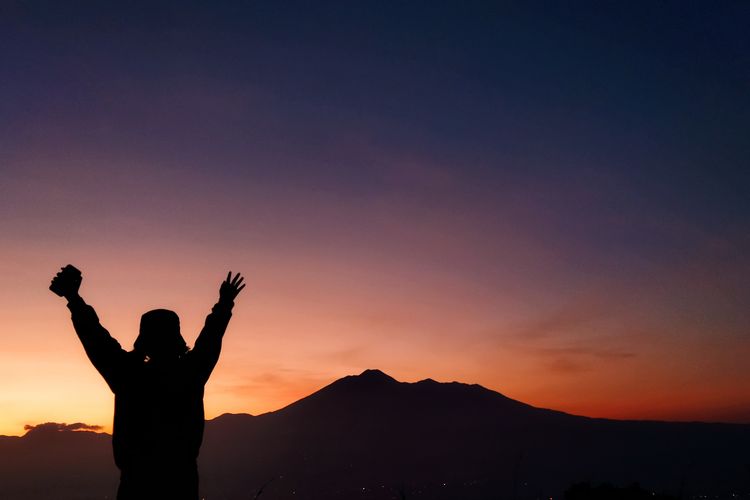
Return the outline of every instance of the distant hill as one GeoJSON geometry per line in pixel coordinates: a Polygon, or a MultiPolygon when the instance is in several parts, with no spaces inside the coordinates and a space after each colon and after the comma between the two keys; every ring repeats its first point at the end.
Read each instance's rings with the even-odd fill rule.
{"type": "Polygon", "coordinates": [[[118,474],[113,461],[109,435],[87,431],[75,431],[66,426],[55,424],[43,424],[30,430],[22,437],[0,436],[0,498],[11,500],[50,500],[54,499],[65,500],[103,499],[105,494],[114,499],[113,485],[117,484],[118,474]]]}
{"type": "MultiPolygon", "coordinates": [[[[576,481],[609,482],[625,485],[637,481],[646,489],[669,492],[687,499],[698,494],[725,495],[750,493],[750,425],[629,421],[594,419],[529,406],[477,385],[439,383],[429,379],[415,383],[402,383],[377,370],[368,370],[357,376],[345,377],[280,410],[257,416],[227,414],[208,422],[200,461],[202,489],[207,500],[251,499],[263,488],[260,499],[482,499],[559,497],[564,489],[576,481]]],[[[29,499],[102,498],[113,494],[117,480],[107,436],[88,432],[50,431],[35,434],[34,429],[22,438],[0,438],[0,497],[29,499]],[[57,485],[55,492],[46,494],[44,485],[57,485]]]]}

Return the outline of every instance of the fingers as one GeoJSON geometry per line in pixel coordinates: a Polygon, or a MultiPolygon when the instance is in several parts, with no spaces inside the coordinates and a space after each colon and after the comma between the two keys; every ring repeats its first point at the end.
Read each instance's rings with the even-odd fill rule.
{"type": "Polygon", "coordinates": [[[246,285],[244,282],[244,278],[241,273],[237,273],[233,276],[231,271],[229,271],[225,281],[221,284],[220,291],[220,299],[226,299],[233,300],[246,285]]]}
{"type": "Polygon", "coordinates": [[[237,273],[233,278],[230,270],[225,281],[225,282],[230,285],[236,288],[236,287],[240,285],[244,279],[241,275],[241,273],[237,273]]]}
{"type": "Polygon", "coordinates": [[[225,287],[227,292],[232,293],[233,296],[236,296],[246,285],[244,282],[244,278],[239,272],[233,276],[231,271],[229,271],[226,279],[222,284],[222,294],[225,287]],[[228,291],[231,289],[231,292],[228,291]]]}

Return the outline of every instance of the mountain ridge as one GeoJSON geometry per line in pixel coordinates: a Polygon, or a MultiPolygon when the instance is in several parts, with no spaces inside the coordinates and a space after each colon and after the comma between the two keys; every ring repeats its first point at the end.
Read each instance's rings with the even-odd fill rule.
{"type": "MultiPolygon", "coordinates": [[[[204,441],[200,457],[202,495],[208,500],[249,498],[265,484],[263,498],[285,500],[308,498],[382,500],[405,497],[452,500],[557,497],[574,481],[594,481],[625,485],[637,481],[651,490],[696,495],[750,494],[746,450],[750,448],[750,424],[616,420],[586,417],[532,406],[477,384],[433,381],[401,382],[379,370],[366,370],[360,374],[343,377],[281,409],[257,415],[226,413],[206,422],[204,441]]],[[[117,473],[112,460],[110,436],[90,431],[92,425],[46,423],[31,428],[26,436],[0,438],[0,481],[5,499],[50,500],[64,498],[102,498],[115,490],[117,473]],[[52,489],[46,494],[30,486],[41,481],[52,489]]]]}
{"type": "MultiPolygon", "coordinates": [[[[206,420],[207,423],[220,421],[224,422],[235,419],[251,418],[255,419],[280,412],[325,391],[329,391],[346,384],[355,384],[355,389],[364,390],[392,386],[396,384],[407,387],[433,386],[441,388],[450,386],[479,391],[502,397],[503,399],[531,409],[566,415],[573,417],[595,420],[618,422],[647,422],[677,424],[736,425],[743,426],[749,423],[706,421],[695,420],[687,421],[678,421],[654,419],[621,419],[580,415],[550,408],[536,406],[511,398],[500,392],[476,383],[468,383],[456,381],[444,382],[438,381],[432,378],[427,378],[412,382],[400,381],[379,369],[369,368],[358,374],[344,376],[301,398],[278,409],[258,414],[227,412],[206,420]]],[[[29,425],[26,434],[19,436],[0,435],[0,437],[18,438],[26,436],[30,433],[47,432],[84,432],[100,434],[110,434],[92,428],[98,427],[85,424],[60,424],[53,422],[48,422],[43,424],[29,425]],[[46,425],[59,426],[78,426],[79,428],[43,429],[46,425]]]]}

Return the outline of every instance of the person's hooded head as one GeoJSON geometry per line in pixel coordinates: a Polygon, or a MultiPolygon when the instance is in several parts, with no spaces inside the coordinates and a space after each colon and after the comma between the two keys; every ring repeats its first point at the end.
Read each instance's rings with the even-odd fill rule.
{"type": "Polygon", "coordinates": [[[156,309],[143,314],[141,318],[139,334],[134,344],[134,350],[146,358],[153,360],[176,358],[185,354],[188,350],[187,345],[180,333],[179,317],[175,312],[163,309],[156,309]]]}

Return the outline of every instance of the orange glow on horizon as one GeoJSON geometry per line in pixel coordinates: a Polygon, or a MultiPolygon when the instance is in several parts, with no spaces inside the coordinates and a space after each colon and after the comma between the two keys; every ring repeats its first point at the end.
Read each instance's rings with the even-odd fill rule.
{"type": "MultiPolygon", "coordinates": [[[[208,384],[205,399],[208,419],[226,412],[258,414],[279,409],[343,376],[377,367],[401,381],[434,380],[476,383],[533,405],[598,417],[749,421],[750,383],[745,361],[750,354],[739,323],[700,324],[683,312],[703,307],[702,300],[727,283],[714,281],[705,293],[695,284],[695,298],[665,292],[686,289],[686,276],[696,263],[692,260],[675,261],[673,267],[660,270],[660,287],[646,289],[644,281],[583,274],[558,264],[559,255],[548,252],[544,235],[522,219],[533,216],[509,202],[508,213],[520,213],[494,236],[501,243],[491,246],[483,239],[481,225],[491,223],[440,208],[428,211],[399,199],[353,204],[314,193],[253,191],[235,195],[229,185],[219,201],[203,210],[184,204],[191,193],[179,185],[165,188],[156,201],[139,209],[124,210],[128,196],[98,199],[97,178],[88,178],[83,206],[57,210],[56,197],[66,199],[79,187],[55,172],[38,182],[33,196],[52,201],[46,208],[27,201],[6,228],[7,239],[0,250],[0,270],[4,278],[0,301],[4,347],[0,355],[0,434],[22,435],[24,425],[45,422],[83,422],[111,428],[113,397],[86,358],[73,331],[65,303],[46,289],[52,276],[61,266],[72,262],[84,272],[82,296],[95,307],[103,323],[125,348],[131,348],[142,312],[162,306],[178,312],[184,337],[191,346],[218,293],[218,286],[228,269],[247,275],[248,285],[238,299],[218,366],[208,384]],[[271,198],[285,196],[292,200],[264,220],[271,198]],[[256,220],[241,220],[241,214],[260,214],[256,220]],[[238,214],[225,221],[223,213],[238,214]]],[[[192,180],[211,191],[211,178],[192,180]]],[[[714,276],[732,276],[721,267],[714,276]]]]}

